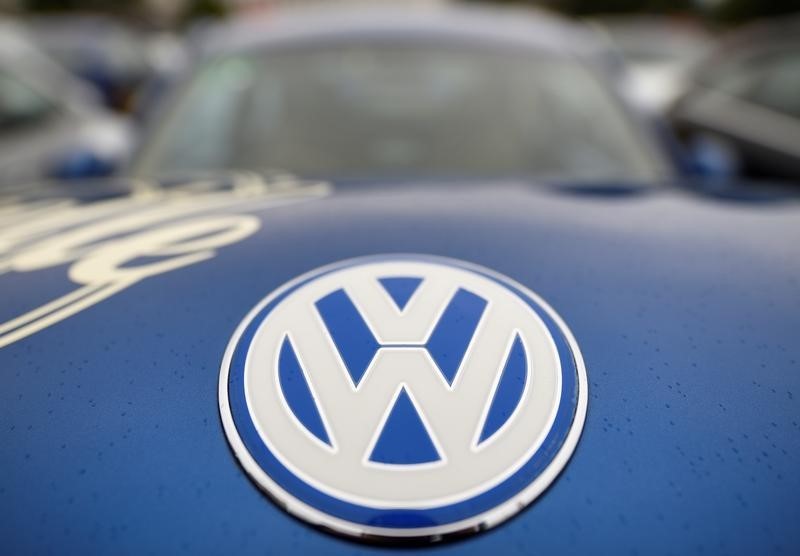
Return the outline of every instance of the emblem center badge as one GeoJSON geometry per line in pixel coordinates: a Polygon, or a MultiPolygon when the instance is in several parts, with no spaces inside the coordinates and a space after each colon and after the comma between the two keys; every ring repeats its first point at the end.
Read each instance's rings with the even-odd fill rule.
{"type": "Polygon", "coordinates": [[[257,483],[295,515],[345,534],[364,537],[432,537],[491,526],[518,512],[550,484],[570,456],[582,428],[586,406],[586,379],[582,361],[572,336],[554,312],[532,292],[495,273],[454,260],[419,256],[352,259],[302,276],[268,296],[247,317],[231,340],[221,371],[220,406],[226,434],[243,466],[257,483]]]}

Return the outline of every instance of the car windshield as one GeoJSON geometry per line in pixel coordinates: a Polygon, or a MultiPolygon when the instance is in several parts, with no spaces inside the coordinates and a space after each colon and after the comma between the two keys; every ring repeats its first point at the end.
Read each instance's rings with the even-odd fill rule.
{"type": "Polygon", "coordinates": [[[379,45],[372,44],[275,50],[226,57],[201,66],[134,164],[134,173],[150,176],[187,171],[220,169],[281,170],[303,177],[328,179],[481,178],[538,177],[589,180],[651,181],[664,176],[664,163],[647,134],[633,123],[591,71],[572,59],[521,49],[379,45]]]}

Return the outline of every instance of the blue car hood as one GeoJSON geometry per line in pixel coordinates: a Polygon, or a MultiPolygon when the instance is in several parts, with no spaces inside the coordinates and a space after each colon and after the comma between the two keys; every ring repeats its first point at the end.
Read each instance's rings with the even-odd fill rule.
{"type": "Polygon", "coordinates": [[[502,526],[434,550],[470,553],[797,553],[800,549],[800,262],[800,205],[793,197],[764,200],[724,198],[673,187],[587,189],[506,183],[475,186],[443,184],[328,191],[323,185],[294,189],[248,187],[140,193],[88,202],[63,199],[18,200],[0,209],[0,443],[0,540],[4,552],[329,553],[383,551],[387,547],[358,544],[310,528],[271,502],[249,481],[229,449],[220,421],[217,399],[220,361],[236,326],[263,297],[291,279],[328,263],[366,255],[408,253],[444,256],[478,264],[508,276],[539,294],[561,315],[574,334],[588,369],[589,397],[586,425],[576,451],[557,481],[528,508],[502,526]]]}

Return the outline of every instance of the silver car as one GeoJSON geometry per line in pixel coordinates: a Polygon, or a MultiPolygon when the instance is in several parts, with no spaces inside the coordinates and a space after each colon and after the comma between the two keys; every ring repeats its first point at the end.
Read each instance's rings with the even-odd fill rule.
{"type": "Polygon", "coordinates": [[[18,187],[28,182],[50,177],[63,178],[96,176],[109,174],[126,157],[131,146],[132,135],[127,123],[99,106],[90,90],[38,50],[30,41],[22,27],[13,21],[0,19],[0,187],[6,188],[13,184],[18,187]]]}

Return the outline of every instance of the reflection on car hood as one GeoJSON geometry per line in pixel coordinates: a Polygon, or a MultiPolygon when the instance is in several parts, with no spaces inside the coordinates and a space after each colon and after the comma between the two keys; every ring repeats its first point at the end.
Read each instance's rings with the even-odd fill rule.
{"type": "Polygon", "coordinates": [[[712,196],[678,188],[560,188],[507,183],[468,187],[427,185],[333,191],[321,185],[281,188],[246,180],[230,187],[185,187],[102,198],[93,202],[45,196],[16,200],[0,207],[0,366],[5,376],[0,395],[0,438],[4,446],[0,490],[3,543],[14,552],[128,549],[203,552],[352,552],[354,545],[307,528],[264,499],[244,476],[227,447],[217,412],[218,369],[225,347],[240,320],[263,297],[292,278],[325,264],[363,255],[413,253],[451,257],[493,269],[536,291],[558,311],[576,336],[588,369],[590,401],[583,437],[560,479],[530,508],[499,529],[441,549],[472,553],[537,549],[544,553],[707,550],[713,552],[798,551],[798,496],[800,365],[800,245],[800,205],[795,198],[754,199],[712,196]]]}

